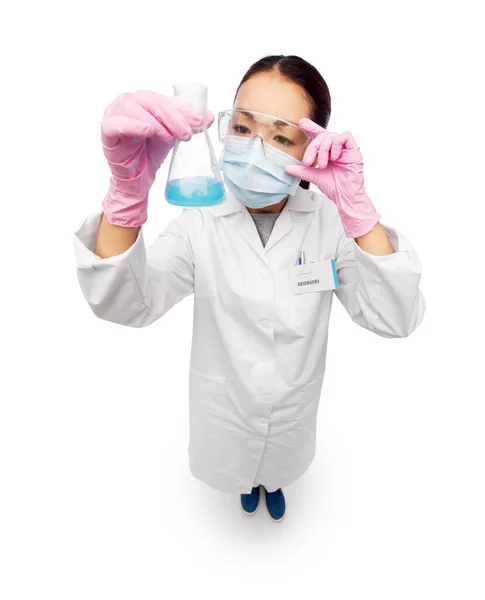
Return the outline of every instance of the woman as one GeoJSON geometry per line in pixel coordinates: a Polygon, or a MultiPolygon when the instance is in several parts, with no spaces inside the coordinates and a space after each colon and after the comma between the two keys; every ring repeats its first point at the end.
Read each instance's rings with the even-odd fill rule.
{"type": "Polygon", "coordinates": [[[260,486],[264,487],[268,512],[275,522],[283,518],[286,506],[282,488],[294,482],[308,469],[315,455],[317,410],[324,376],[328,330],[333,293],[337,296],[355,323],[383,337],[407,337],[422,321],[426,304],[419,287],[422,268],[413,246],[398,230],[381,224],[377,211],[365,191],[361,153],[349,131],[339,135],[326,130],[330,114],[330,95],[325,81],[313,66],[296,56],[268,56],[255,63],[245,75],[237,91],[233,108],[219,115],[219,134],[224,146],[220,161],[227,189],[226,201],[216,206],[186,209],[146,248],[141,227],[147,218],[147,198],[157,171],[177,139],[188,140],[204,116],[180,98],[162,96],[149,91],[121,95],[106,109],[102,124],[103,149],[113,174],[101,211],[84,219],[74,236],[80,287],[91,309],[99,318],[133,327],[143,327],[153,323],[184,297],[194,292],[194,324],[189,383],[190,429],[189,458],[192,475],[218,490],[239,494],[244,513],[253,515],[259,504],[260,486]],[[309,182],[316,186],[320,192],[309,191],[309,182]]]}

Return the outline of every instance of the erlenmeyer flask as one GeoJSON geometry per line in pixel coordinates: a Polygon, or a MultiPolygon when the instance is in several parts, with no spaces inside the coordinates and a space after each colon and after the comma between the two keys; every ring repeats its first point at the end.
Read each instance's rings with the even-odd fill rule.
{"type": "MultiPolygon", "coordinates": [[[[176,140],[174,147],[169,170],[165,192],[165,197],[169,203],[180,206],[207,206],[219,204],[225,199],[225,193],[221,175],[207,129],[205,117],[201,128],[193,128],[192,138],[188,141],[176,140]]],[[[207,86],[197,83],[173,84],[175,96],[183,97],[205,115],[207,107],[207,86]]]]}

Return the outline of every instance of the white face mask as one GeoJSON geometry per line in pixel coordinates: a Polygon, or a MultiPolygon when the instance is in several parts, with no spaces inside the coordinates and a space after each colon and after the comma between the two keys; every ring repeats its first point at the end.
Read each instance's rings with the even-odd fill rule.
{"type": "Polygon", "coordinates": [[[219,160],[219,167],[223,173],[224,180],[228,188],[239,202],[251,208],[262,208],[279,202],[289,195],[294,194],[301,180],[285,172],[285,167],[291,165],[301,165],[302,162],[282,151],[261,140],[254,140],[248,145],[248,138],[227,135],[225,139],[225,145],[219,160]]]}

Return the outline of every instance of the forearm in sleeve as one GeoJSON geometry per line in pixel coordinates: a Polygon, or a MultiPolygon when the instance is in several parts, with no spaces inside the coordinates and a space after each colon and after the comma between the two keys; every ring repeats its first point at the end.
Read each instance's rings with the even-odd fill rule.
{"type": "Polygon", "coordinates": [[[163,315],[181,299],[193,292],[194,268],[189,240],[176,219],[161,233],[155,242],[146,248],[141,227],[137,233],[135,240],[124,251],[117,253],[123,248],[117,244],[123,243],[128,244],[128,238],[111,240],[100,235],[103,213],[97,213],[85,219],[75,232],[74,241],[78,279],[83,295],[95,315],[104,320],[134,327],[143,327],[152,323],[163,315]],[[94,253],[94,248],[106,243],[109,247],[108,254],[115,250],[115,254],[103,258],[94,253]]]}

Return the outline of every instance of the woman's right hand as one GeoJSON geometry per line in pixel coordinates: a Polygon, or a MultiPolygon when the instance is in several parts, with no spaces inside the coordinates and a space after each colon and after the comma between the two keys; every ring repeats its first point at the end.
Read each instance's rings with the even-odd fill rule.
{"type": "MultiPolygon", "coordinates": [[[[187,141],[192,137],[192,127],[201,127],[203,120],[203,115],[187,101],[180,97],[160,95],[150,90],[142,90],[134,93],[124,93],[119,96],[106,108],[101,125],[101,135],[103,150],[111,171],[110,187],[102,203],[103,211],[110,223],[126,227],[138,227],[146,221],[149,190],[155,179],[156,173],[177,139],[187,141]]],[[[207,127],[213,123],[215,117],[211,111],[207,111],[207,127]]]]}

